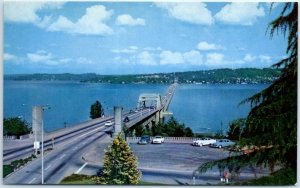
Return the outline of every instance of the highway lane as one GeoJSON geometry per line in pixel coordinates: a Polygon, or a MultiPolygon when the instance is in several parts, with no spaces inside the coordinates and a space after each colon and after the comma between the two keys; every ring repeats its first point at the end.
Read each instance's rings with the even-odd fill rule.
{"type": "MultiPolygon", "coordinates": [[[[45,173],[44,177],[46,183],[54,184],[59,182],[60,179],[64,177],[66,172],[66,168],[74,163],[74,159],[78,159],[81,155],[83,150],[88,150],[96,140],[104,136],[106,131],[110,131],[114,127],[105,127],[103,121],[98,128],[89,129],[89,131],[73,137],[69,139],[65,139],[64,142],[55,145],[55,149],[45,156],[44,161],[44,165],[45,173]],[[71,158],[77,155],[77,158],[71,158]]],[[[5,184],[41,184],[41,159],[39,158],[29,164],[11,175],[4,179],[5,184]]],[[[138,118],[148,113],[149,113],[149,109],[144,109],[127,116],[129,116],[132,119],[138,118]]]]}
{"type": "MultiPolygon", "coordinates": [[[[17,158],[19,158],[26,155],[30,155],[34,153],[33,144],[21,148],[17,148],[13,150],[11,148],[10,151],[4,152],[3,157],[4,155],[3,159],[4,163],[8,163],[13,160],[17,158]]],[[[75,132],[69,133],[64,136],[60,136],[60,137],[54,139],[54,144],[57,145],[64,142],[69,140],[76,136],[83,134],[83,133],[94,129],[100,126],[104,126],[104,122],[106,121],[102,121],[98,123],[97,123],[85,128],[83,128],[75,132]]],[[[52,145],[51,140],[49,140],[44,142],[44,148],[46,149],[53,146],[52,145]]]]}
{"type": "MultiPolygon", "coordinates": [[[[4,150],[3,155],[3,161],[6,165],[7,164],[14,160],[21,158],[25,156],[28,156],[34,153],[33,145],[31,144],[29,145],[21,147],[23,148],[18,148],[14,149],[4,150]]],[[[82,134],[87,131],[89,131],[98,127],[99,126],[103,126],[105,122],[109,120],[113,122],[114,122],[113,118],[107,118],[98,122],[82,128],[75,131],[73,131],[64,135],[60,136],[54,138],[54,144],[56,145],[61,143],[73,138],[74,137],[82,134]]],[[[131,112],[124,113],[123,118],[127,117],[131,120],[138,118],[144,115],[148,112],[149,112],[149,109],[144,109],[137,112],[131,112]]],[[[44,140],[44,145],[45,149],[52,147],[52,144],[51,139],[47,138],[45,142],[44,140]]]]}
{"type": "MultiPolygon", "coordinates": [[[[51,176],[55,175],[60,177],[60,178],[64,177],[64,174],[59,174],[58,172],[70,164],[67,164],[71,161],[72,157],[79,153],[80,151],[85,149],[89,147],[89,145],[97,141],[97,140],[105,135],[104,131],[111,130],[113,127],[106,128],[108,127],[99,127],[99,128],[84,134],[80,137],[76,137],[63,145],[44,156],[44,177],[45,183],[49,183],[47,181],[51,176]]],[[[10,175],[4,179],[4,184],[41,184],[41,158],[39,158],[29,164],[18,171],[10,175]]]]}

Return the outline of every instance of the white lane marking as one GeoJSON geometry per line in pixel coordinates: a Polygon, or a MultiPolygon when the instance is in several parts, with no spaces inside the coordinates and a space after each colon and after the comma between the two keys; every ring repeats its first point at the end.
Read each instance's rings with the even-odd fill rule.
{"type": "Polygon", "coordinates": [[[49,165],[45,168],[45,171],[49,169],[52,165],[51,164],[49,165]]]}
{"type": "Polygon", "coordinates": [[[88,163],[87,162],[81,166],[75,173],[76,174],[78,174],[88,163]]]}
{"type": "Polygon", "coordinates": [[[99,130],[99,129],[103,129],[105,128],[101,127],[96,129],[81,135],[76,138],[78,138],[82,137],[86,135],[99,130]]]}
{"type": "Polygon", "coordinates": [[[33,178],[29,183],[28,181],[29,184],[33,183],[36,179],[37,178],[33,178]]]}
{"type": "Polygon", "coordinates": [[[77,146],[73,148],[73,151],[77,149],[78,147],[77,146]]]}
{"type": "Polygon", "coordinates": [[[67,155],[65,154],[61,155],[62,156],[58,159],[61,159],[65,157],[67,155]]]}

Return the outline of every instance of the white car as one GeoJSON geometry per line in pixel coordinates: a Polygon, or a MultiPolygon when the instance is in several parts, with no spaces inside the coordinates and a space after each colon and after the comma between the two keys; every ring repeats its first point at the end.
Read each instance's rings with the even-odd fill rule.
{"type": "Polygon", "coordinates": [[[164,137],[160,136],[155,136],[152,141],[152,144],[159,144],[164,143],[164,137]]]}
{"type": "Polygon", "coordinates": [[[111,121],[106,121],[105,124],[105,126],[112,126],[113,124],[113,122],[111,121]]]}
{"type": "Polygon", "coordinates": [[[201,146],[208,145],[216,143],[216,140],[215,139],[204,137],[206,138],[202,138],[198,140],[194,140],[192,144],[192,145],[197,146],[201,146]]]}

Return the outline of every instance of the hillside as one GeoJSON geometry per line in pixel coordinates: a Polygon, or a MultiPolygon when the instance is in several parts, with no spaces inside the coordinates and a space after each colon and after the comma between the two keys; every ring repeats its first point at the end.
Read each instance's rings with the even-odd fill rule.
{"type": "Polygon", "coordinates": [[[31,81],[29,80],[44,81],[48,80],[55,81],[77,81],[82,82],[105,83],[170,83],[174,82],[174,78],[178,79],[178,83],[193,83],[198,84],[219,83],[223,83],[240,84],[249,83],[253,84],[258,83],[270,83],[278,77],[281,70],[273,69],[240,68],[242,69],[221,69],[209,70],[195,71],[183,72],[167,73],[147,74],[125,75],[99,75],[94,73],[80,74],[72,74],[68,73],[58,74],[28,74],[4,75],[4,80],[14,80],[31,81]]]}

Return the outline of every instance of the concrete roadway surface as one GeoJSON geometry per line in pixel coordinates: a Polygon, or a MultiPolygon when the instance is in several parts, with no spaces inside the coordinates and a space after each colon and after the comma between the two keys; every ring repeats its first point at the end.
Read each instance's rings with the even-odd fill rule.
{"type": "MultiPolygon", "coordinates": [[[[46,149],[52,147],[51,138],[54,138],[54,144],[56,145],[61,143],[66,142],[74,137],[79,136],[84,133],[95,129],[104,124],[104,122],[109,120],[114,122],[113,117],[102,118],[82,123],[74,127],[71,127],[67,129],[63,129],[63,130],[48,134],[49,135],[45,134],[44,148],[46,149]]],[[[22,140],[4,140],[3,144],[4,148],[3,153],[3,163],[8,164],[15,160],[24,158],[29,156],[34,153],[33,145],[34,139],[32,138],[22,140]]],[[[123,118],[127,116],[132,120],[139,118],[141,116],[153,111],[153,109],[144,109],[141,111],[129,113],[124,113],[123,118]]]]}
{"type": "MultiPolygon", "coordinates": [[[[44,156],[44,183],[53,184],[59,183],[62,178],[75,172],[80,169],[76,169],[78,165],[82,163],[81,159],[85,152],[89,151],[92,146],[97,143],[103,143],[106,147],[102,148],[102,152],[111,141],[110,137],[104,131],[111,131],[113,127],[108,128],[104,126],[104,121],[96,126],[83,132],[68,137],[68,139],[63,139],[63,141],[55,144],[55,148],[50,152],[44,156]],[[109,141],[101,141],[104,138],[109,141]]],[[[41,184],[41,160],[42,159],[38,158],[16,172],[15,172],[8,176],[4,180],[4,184],[41,184]]],[[[141,112],[133,113],[127,116],[133,120],[145,114],[150,112],[146,109],[141,112]]],[[[13,153],[14,156],[19,153],[13,153]]],[[[24,153],[24,150],[19,151],[24,153]]],[[[31,149],[31,153],[34,151],[31,149]]]]}
{"type": "MultiPolygon", "coordinates": [[[[74,139],[70,140],[62,145],[58,146],[61,149],[55,149],[44,156],[44,184],[56,184],[67,174],[75,173],[78,169],[73,169],[75,163],[77,164],[84,152],[91,146],[95,143],[99,142],[101,139],[105,138],[105,133],[102,132],[113,128],[99,127],[99,128],[81,135],[80,137],[75,137],[74,139]],[[67,173],[71,171],[71,173],[67,173]]],[[[41,184],[41,158],[39,158],[19,170],[4,178],[4,184],[41,184]]]]}

